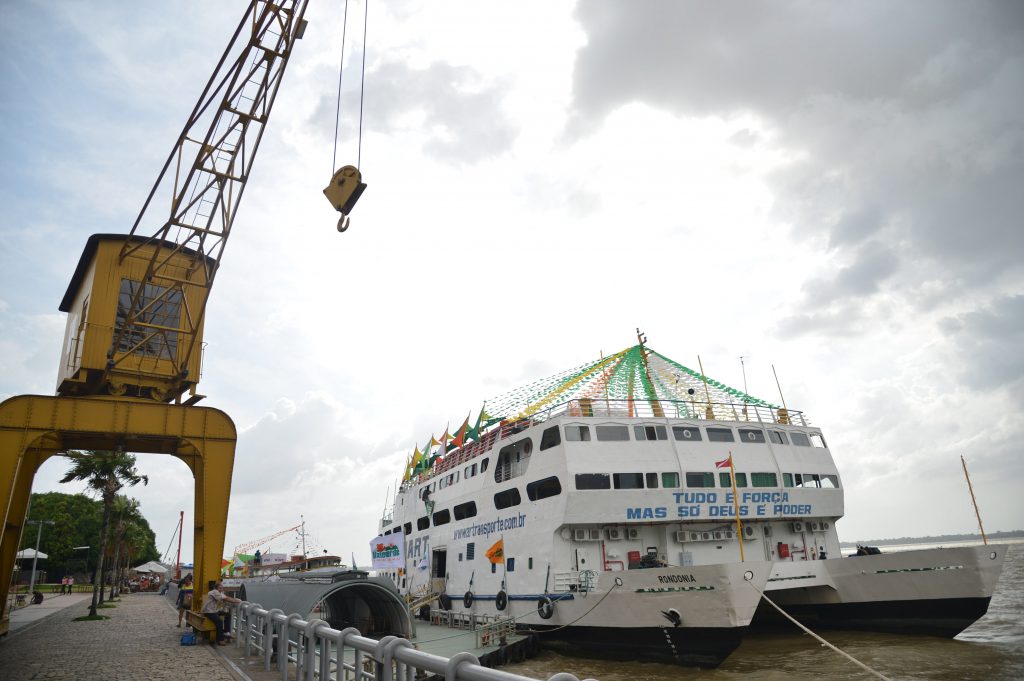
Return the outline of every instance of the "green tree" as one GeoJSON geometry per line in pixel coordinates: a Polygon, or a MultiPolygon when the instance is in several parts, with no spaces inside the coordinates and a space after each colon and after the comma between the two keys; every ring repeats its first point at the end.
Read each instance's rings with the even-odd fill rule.
{"type": "MultiPolygon", "coordinates": [[[[72,495],[55,492],[31,494],[31,518],[54,521],[54,525],[43,532],[40,550],[48,555],[47,568],[51,580],[72,573],[89,573],[94,568],[98,552],[97,541],[102,519],[102,503],[81,494],[72,495]],[[75,547],[90,546],[90,548],[76,551],[75,547]]],[[[34,536],[24,533],[22,548],[34,545],[34,536]]]]}
{"type": "Polygon", "coordinates": [[[120,451],[69,451],[66,456],[72,460],[72,465],[60,482],[85,481],[89,487],[100,495],[103,507],[103,513],[100,531],[98,559],[93,578],[93,592],[89,615],[95,617],[98,604],[102,602],[102,586],[103,562],[106,554],[108,537],[115,496],[126,485],[148,484],[148,477],[138,473],[135,467],[136,459],[133,455],[120,451]]]}

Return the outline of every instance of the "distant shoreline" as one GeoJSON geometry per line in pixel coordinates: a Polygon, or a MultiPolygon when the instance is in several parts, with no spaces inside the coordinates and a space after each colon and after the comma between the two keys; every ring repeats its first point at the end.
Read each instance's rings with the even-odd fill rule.
{"type": "MultiPolygon", "coordinates": [[[[938,544],[936,543],[982,540],[981,534],[975,533],[971,534],[957,534],[917,537],[904,537],[884,539],[874,539],[850,541],[841,541],[839,545],[843,548],[854,548],[860,545],[885,546],[915,544],[938,544]]],[[[985,534],[990,541],[1006,539],[1024,539],[1024,529],[1014,531],[999,531],[985,534]]]]}

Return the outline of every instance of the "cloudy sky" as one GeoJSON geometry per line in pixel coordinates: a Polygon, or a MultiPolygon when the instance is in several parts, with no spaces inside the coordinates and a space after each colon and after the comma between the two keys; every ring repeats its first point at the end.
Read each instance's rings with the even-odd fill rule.
{"type": "MultiPolygon", "coordinates": [[[[740,357],[745,357],[750,393],[775,401],[774,363],[789,407],[802,410],[825,431],[847,489],[847,517],[837,525],[843,540],[974,531],[976,527],[958,456],[966,456],[988,531],[1023,529],[1024,340],[1024,5],[1010,0],[963,2],[437,2],[397,1],[370,3],[361,168],[368,187],[345,234],[335,231],[336,215],[320,192],[332,174],[342,3],[312,2],[243,201],[208,310],[202,394],[233,417],[240,432],[226,549],[305,520],[315,545],[364,564],[382,509],[412,447],[510,388],[632,345],[639,325],[658,351],[724,382],[742,388],[740,357]]],[[[0,396],[53,393],[65,319],[57,308],[90,233],[127,233],[246,2],[92,3],[52,0],[0,4],[0,154],[0,396]]],[[[191,524],[192,482],[183,463],[142,454],[150,486],[136,492],[164,550],[182,509],[191,524]]],[[[356,162],[363,3],[351,2],[338,165],[356,162]]],[[[35,490],[79,491],[57,483],[68,463],[55,457],[37,475],[35,490]]]]}

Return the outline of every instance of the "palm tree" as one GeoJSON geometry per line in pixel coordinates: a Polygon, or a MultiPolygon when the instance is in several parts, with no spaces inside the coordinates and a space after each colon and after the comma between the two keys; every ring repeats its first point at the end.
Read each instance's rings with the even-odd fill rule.
{"type": "Polygon", "coordinates": [[[100,495],[103,503],[103,517],[100,534],[99,555],[93,578],[93,595],[89,612],[90,616],[95,617],[98,603],[102,603],[102,584],[103,566],[112,510],[116,493],[126,485],[133,486],[139,483],[148,484],[148,477],[138,473],[135,467],[136,456],[120,451],[71,451],[66,454],[72,461],[72,466],[61,480],[62,484],[74,481],[86,481],[88,487],[100,495]]]}
{"type": "Polygon", "coordinates": [[[114,599],[115,593],[119,592],[121,566],[120,565],[122,554],[127,558],[130,554],[127,540],[127,536],[131,527],[136,524],[141,517],[139,501],[122,495],[116,495],[112,508],[113,526],[113,556],[111,572],[112,576],[111,581],[110,600],[114,599]]]}

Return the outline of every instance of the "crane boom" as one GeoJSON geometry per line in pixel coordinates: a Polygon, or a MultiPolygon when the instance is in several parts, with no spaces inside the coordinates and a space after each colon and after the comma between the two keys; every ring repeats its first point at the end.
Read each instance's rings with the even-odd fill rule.
{"type": "Polygon", "coordinates": [[[178,400],[187,389],[194,395],[199,373],[195,356],[199,347],[207,300],[295,40],[302,38],[306,23],[303,18],[308,0],[252,0],[179,136],[119,253],[119,261],[141,257],[148,261],[141,281],[122,280],[113,336],[102,377],[76,392],[87,394],[106,392],[117,395],[144,396],[167,402],[178,400]],[[161,193],[167,202],[156,200],[161,193]],[[150,361],[139,362],[140,354],[150,361]]]}
{"type": "Polygon", "coordinates": [[[246,553],[250,550],[266,543],[289,532],[297,530],[301,528],[301,524],[284,529],[262,538],[237,545],[234,550],[232,555],[236,556],[242,553],[246,553]]]}

